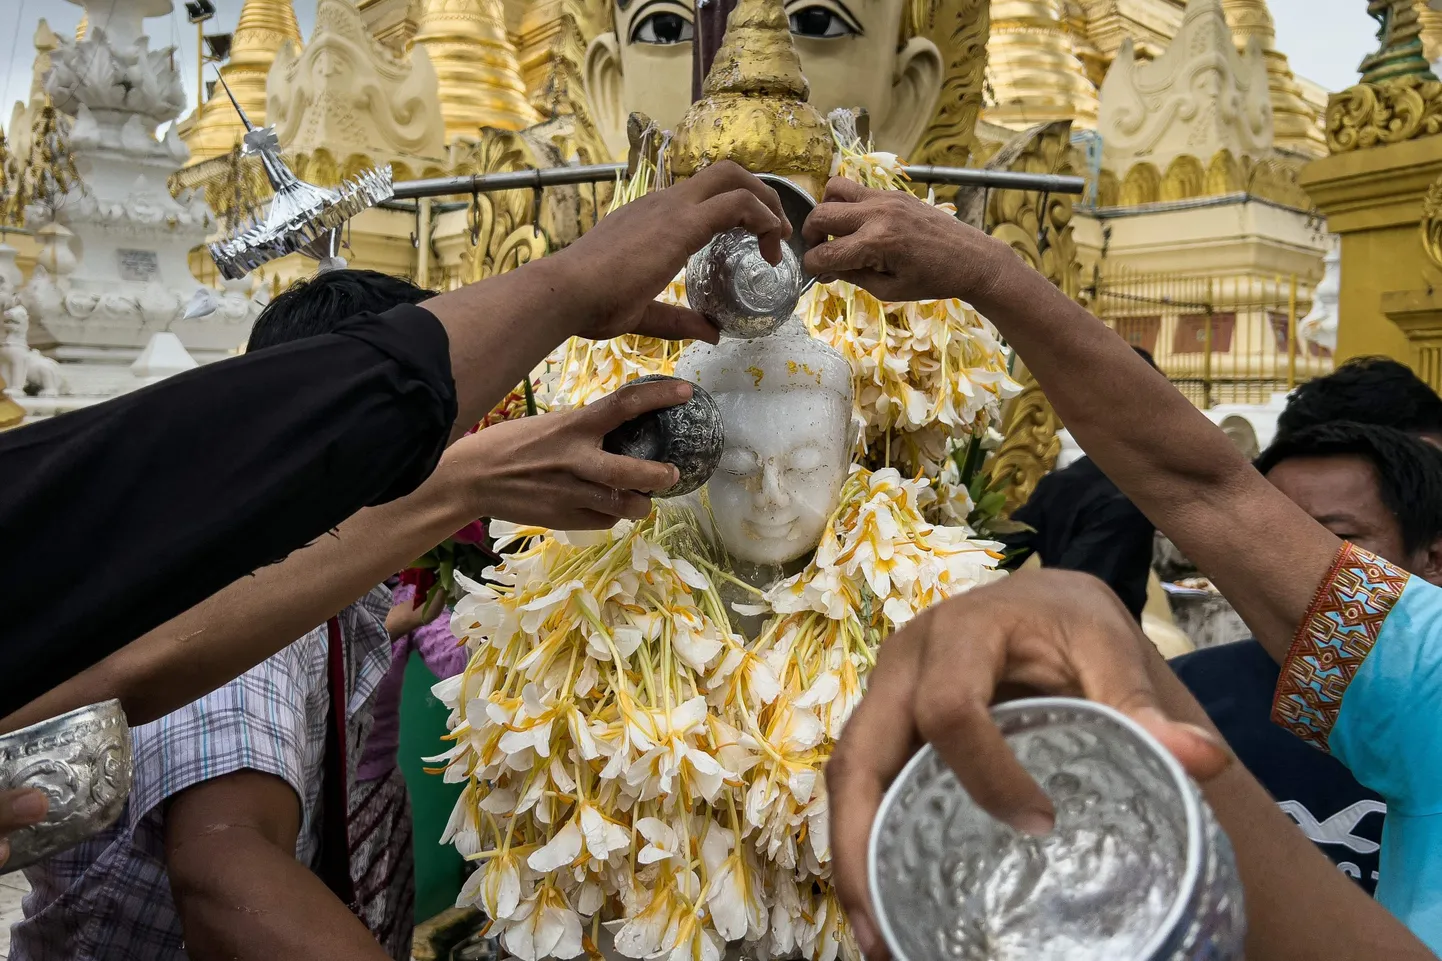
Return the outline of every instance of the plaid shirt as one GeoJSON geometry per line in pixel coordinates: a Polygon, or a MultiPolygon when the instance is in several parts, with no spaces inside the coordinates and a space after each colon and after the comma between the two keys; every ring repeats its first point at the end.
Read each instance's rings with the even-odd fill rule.
{"type": "MultiPolygon", "coordinates": [[[[133,729],[134,779],[128,806],[112,829],[24,871],[33,889],[23,900],[25,919],[13,926],[10,958],[16,961],[186,961],[183,937],[165,866],[163,802],[187,788],[246,768],[282,777],[304,801],[296,858],[313,867],[320,847],[319,819],[322,807],[323,758],[329,707],[326,628],[323,624],[276,655],[220,689],[159,720],[133,729]]],[[[348,760],[352,779],[371,724],[370,705],[377,686],[390,667],[391,643],[385,627],[391,592],[379,587],[341,613],[340,623],[346,643],[348,760]]],[[[352,863],[352,874],[363,874],[368,866],[352,863]]]]}

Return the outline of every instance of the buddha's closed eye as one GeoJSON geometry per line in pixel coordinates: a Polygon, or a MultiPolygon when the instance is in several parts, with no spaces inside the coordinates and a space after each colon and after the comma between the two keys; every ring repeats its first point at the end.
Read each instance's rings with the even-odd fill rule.
{"type": "Polygon", "coordinates": [[[759,472],[761,462],[755,452],[746,448],[732,447],[724,451],[718,466],[720,470],[734,475],[745,476],[759,472]]]}
{"type": "Polygon", "coordinates": [[[818,447],[808,446],[792,451],[786,462],[787,470],[797,472],[808,472],[816,470],[825,465],[826,459],[824,454],[818,447]]]}

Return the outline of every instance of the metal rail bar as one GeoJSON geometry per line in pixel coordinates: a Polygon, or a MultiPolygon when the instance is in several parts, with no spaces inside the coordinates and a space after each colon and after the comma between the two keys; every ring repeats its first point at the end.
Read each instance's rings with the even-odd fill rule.
{"type": "MultiPolygon", "coordinates": [[[[395,183],[393,197],[397,200],[460,195],[516,189],[542,189],[548,187],[604,182],[625,174],[626,164],[600,164],[531,169],[478,175],[433,178],[395,183]]],[[[907,176],[914,182],[983,187],[991,189],[1010,189],[1081,195],[1086,184],[1082,177],[924,165],[905,168],[907,176]]]]}

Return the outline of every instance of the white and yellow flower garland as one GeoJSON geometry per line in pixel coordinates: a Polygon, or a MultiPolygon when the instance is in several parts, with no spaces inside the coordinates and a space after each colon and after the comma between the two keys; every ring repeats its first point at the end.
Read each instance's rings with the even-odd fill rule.
{"type": "Polygon", "coordinates": [[[879,641],[921,609],[999,576],[997,545],[973,541],[965,529],[931,525],[922,514],[932,489],[895,471],[855,468],[814,560],[803,572],[756,596],[746,612],[768,618],[755,643],[734,632],[717,584],[738,583],[694,548],[695,521],[666,510],[595,536],[495,527],[506,543],[525,542],[495,574],[496,586],[469,583],[451,627],[474,653],[465,672],[434,689],[451,710],[453,749],[441,756],[447,780],[466,784],[443,840],[484,865],[469,880],[459,899],[485,908],[508,951],[523,961],[597,953],[602,919],[623,957],[719,961],[727,942],[749,941],[752,957],[859,958],[831,886],[823,764],[860,696],[879,641]]]}

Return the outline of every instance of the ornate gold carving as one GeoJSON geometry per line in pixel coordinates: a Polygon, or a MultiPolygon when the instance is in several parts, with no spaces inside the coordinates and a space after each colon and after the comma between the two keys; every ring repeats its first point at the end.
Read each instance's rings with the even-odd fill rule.
{"type": "Polygon", "coordinates": [[[1229,150],[1223,149],[1213,155],[1204,167],[1198,158],[1187,155],[1177,156],[1163,177],[1150,163],[1139,163],[1130,168],[1116,193],[1110,195],[1104,183],[1099,202],[1101,206],[1134,206],[1143,204],[1242,194],[1301,210],[1311,210],[1315,204],[1297,182],[1297,173],[1302,161],[1275,156],[1258,159],[1246,158],[1238,161],[1229,150]]]}
{"type": "Polygon", "coordinates": [[[1213,155],[1208,165],[1204,190],[1207,195],[1219,196],[1242,191],[1245,185],[1245,179],[1242,166],[1228,149],[1224,148],[1213,155]]]}
{"type": "Polygon", "coordinates": [[[730,16],[724,40],[702,87],[703,98],[691,106],[675,133],[670,154],[674,173],[684,178],[717,161],[729,159],[750,170],[787,177],[819,199],[830,174],[835,149],[829,124],[808,101],[809,87],[802,71],[781,0],[741,0],[730,16]]]}
{"type": "Polygon", "coordinates": [[[1414,0],[1368,0],[1368,14],[1379,22],[1378,38],[1380,42],[1379,50],[1363,59],[1360,67],[1362,84],[1369,84],[1413,76],[1436,80],[1424,55],[1422,27],[1414,0]]]}
{"type": "Polygon", "coordinates": [[[1022,392],[1010,402],[1003,420],[1004,441],[987,465],[989,475],[996,479],[1011,476],[1004,512],[1008,516],[1028,500],[1042,477],[1054,467],[1061,448],[1058,433],[1062,426],[1058,417],[1033,376],[1019,363],[1013,375],[1022,386],[1022,392]]]}
{"type": "Polygon", "coordinates": [[[945,71],[942,88],[935,114],[909,158],[915,163],[965,167],[972,157],[977,121],[981,114],[988,56],[987,43],[990,21],[988,0],[908,0],[902,24],[902,43],[914,37],[930,39],[943,54],[945,71]]]}
{"type": "Polygon", "coordinates": [[[1442,132],[1442,83],[1428,76],[1412,75],[1380,84],[1364,83],[1332,95],[1329,101],[1326,117],[1327,145],[1333,154],[1397,143],[1442,132]]]}
{"type": "Polygon", "coordinates": [[[1188,199],[1201,196],[1206,184],[1206,172],[1197,158],[1189,155],[1181,155],[1174,158],[1163,177],[1160,187],[1160,200],[1164,202],[1188,199]]]}
{"type": "MultiPolygon", "coordinates": [[[[1072,227],[1073,200],[1070,196],[1018,191],[995,191],[989,199],[988,222],[995,225],[993,235],[1007,242],[1017,254],[1070,297],[1079,298],[1081,291],[1080,267],[1072,227]]],[[[1004,440],[987,467],[993,479],[1012,474],[1006,509],[1009,513],[1029,498],[1039,479],[1052,468],[1061,448],[1056,434],[1061,424],[1036,382],[1023,368],[1017,371],[1024,391],[1010,403],[1004,418],[1004,440]]],[[[1039,126],[1019,136],[1025,145],[1008,168],[1015,171],[1074,175],[1080,167],[1075,149],[1070,142],[1070,122],[1064,121],[1039,126]]]]}
{"type": "Polygon", "coordinates": [[[1143,162],[1134,165],[1128,170],[1122,180],[1117,201],[1118,206],[1127,207],[1156,202],[1160,199],[1161,175],[1155,166],[1149,163],[1143,162]]]}
{"type": "Polygon", "coordinates": [[[1442,268],[1442,177],[1438,177],[1430,186],[1424,198],[1419,226],[1423,247],[1431,263],[1438,268],[1442,268]]]}
{"type": "MultiPolygon", "coordinates": [[[[462,257],[462,275],[464,283],[470,283],[511,270],[546,254],[550,248],[545,234],[533,230],[531,193],[523,189],[479,194],[474,198],[468,217],[472,246],[462,257]]],[[[520,169],[530,165],[529,150],[517,134],[488,130],[466,159],[454,170],[457,175],[480,174],[520,169]]]]}
{"type": "Polygon", "coordinates": [[[527,100],[515,49],[508,39],[501,0],[423,0],[421,19],[412,45],[424,47],[436,72],[446,142],[462,137],[475,139],[481,126],[517,131],[540,119],[527,100]]]}

